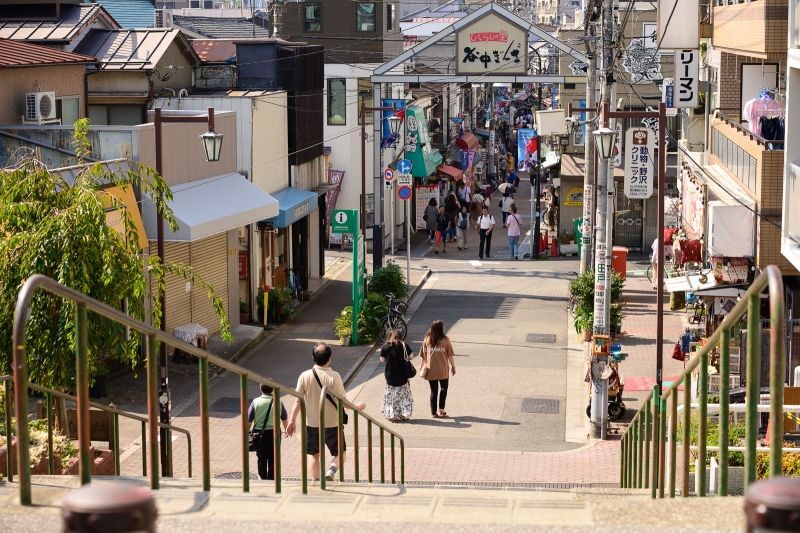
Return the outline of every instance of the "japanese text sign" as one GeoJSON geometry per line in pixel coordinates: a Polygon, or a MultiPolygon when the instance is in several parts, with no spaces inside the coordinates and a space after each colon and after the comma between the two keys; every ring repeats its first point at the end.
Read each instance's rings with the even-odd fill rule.
{"type": "Polygon", "coordinates": [[[514,74],[526,74],[528,65],[527,56],[527,32],[521,28],[493,13],[490,13],[458,31],[456,41],[456,74],[482,74],[491,73],[514,74]]]}
{"type": "Polygon", "coordinates": [[[633,199],[646,199],[653,195],[655,176],[654,168],[655,150],[654,134],[647,128],[631,128],[627,130],[625,144],[627,148],[624,158],[625,164],[624,192],[627,197],[633,199]]]}
{"type": "Polygon", "coordinates": [[[692,108],[697,107],[698,103],[699,73],[699,54],[698,50],[675,50],[675,81],[673,101],[676,108],[692,108]]]}

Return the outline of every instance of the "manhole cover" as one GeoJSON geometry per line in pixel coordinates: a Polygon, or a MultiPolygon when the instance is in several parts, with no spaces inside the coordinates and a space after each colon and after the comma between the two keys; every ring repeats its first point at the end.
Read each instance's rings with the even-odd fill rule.
{"type": "Polygon", "coordinates": [[[554,334],[529,333],[527,336],[527,343],[556,343],[556,335],[554,334]]]}
{"type": "Polygon", "coordinates": [[[233,413],[240,413],[240,399],[237,397],[222,397],[213,402],[213,403],[210,407],[210,411],[218,412],[233,413]]]}
{"type": "MultiPolygon", "coordinates": [[[[226,472],[224,473],[216,474],[214,479],[234,480],[238,480],[242,479],[242,472],[226,472]]],[[[259,478],[257,474],[251,473],[250,472],[249,477],[250,480],[258,480],[259,478]]]]}
{"type": "Polygon", "coordinates": [[[559,400],[530,398],[524,398],[522,401],[522,412],[536,414],[559,414],[560,404],[559,400]]]}

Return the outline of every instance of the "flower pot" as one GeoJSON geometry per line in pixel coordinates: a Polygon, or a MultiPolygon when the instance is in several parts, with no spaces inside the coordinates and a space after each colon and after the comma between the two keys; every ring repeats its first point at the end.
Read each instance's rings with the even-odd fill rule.
{"type": "Polygon", "coordinates": [[[592,338],[592,332],[589,330],[584,330],[582,333],[583,338],[582,336],[584,342],[590,342],[592,338]]]}

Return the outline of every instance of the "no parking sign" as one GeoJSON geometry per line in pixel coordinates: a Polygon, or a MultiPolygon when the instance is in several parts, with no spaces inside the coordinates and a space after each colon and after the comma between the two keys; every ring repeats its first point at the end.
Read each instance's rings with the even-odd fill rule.
{"type": "Polygon", "coordinates": [[[410,185],[400,185],[397,191],[397,195],[400,200],[406,201],[410,199],[412,195],[412,190],[410,185]]]}

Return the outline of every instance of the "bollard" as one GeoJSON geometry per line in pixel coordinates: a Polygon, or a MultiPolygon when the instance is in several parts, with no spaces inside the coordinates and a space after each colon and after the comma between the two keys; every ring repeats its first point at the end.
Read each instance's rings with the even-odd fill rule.
{"type": "Polygon", "coordinates": [[[88,533],[113,532],[117,533],[139,531],[154,533],[156,529],[157,509],[150,491],[146,488],[130,484],[117,482],[100,482],[96,481],[68,493],[62,500],[62,524],[64,533],[88,533]]]}
{"type": "Polygon", "coordinates": [[[776,477],[767,480],[755,482],[749,488],[745,498],[744,509],[747,520],[747,533],[764,532],[777,532],[800,531],[800,479],[785,477],[776,477]]]}

